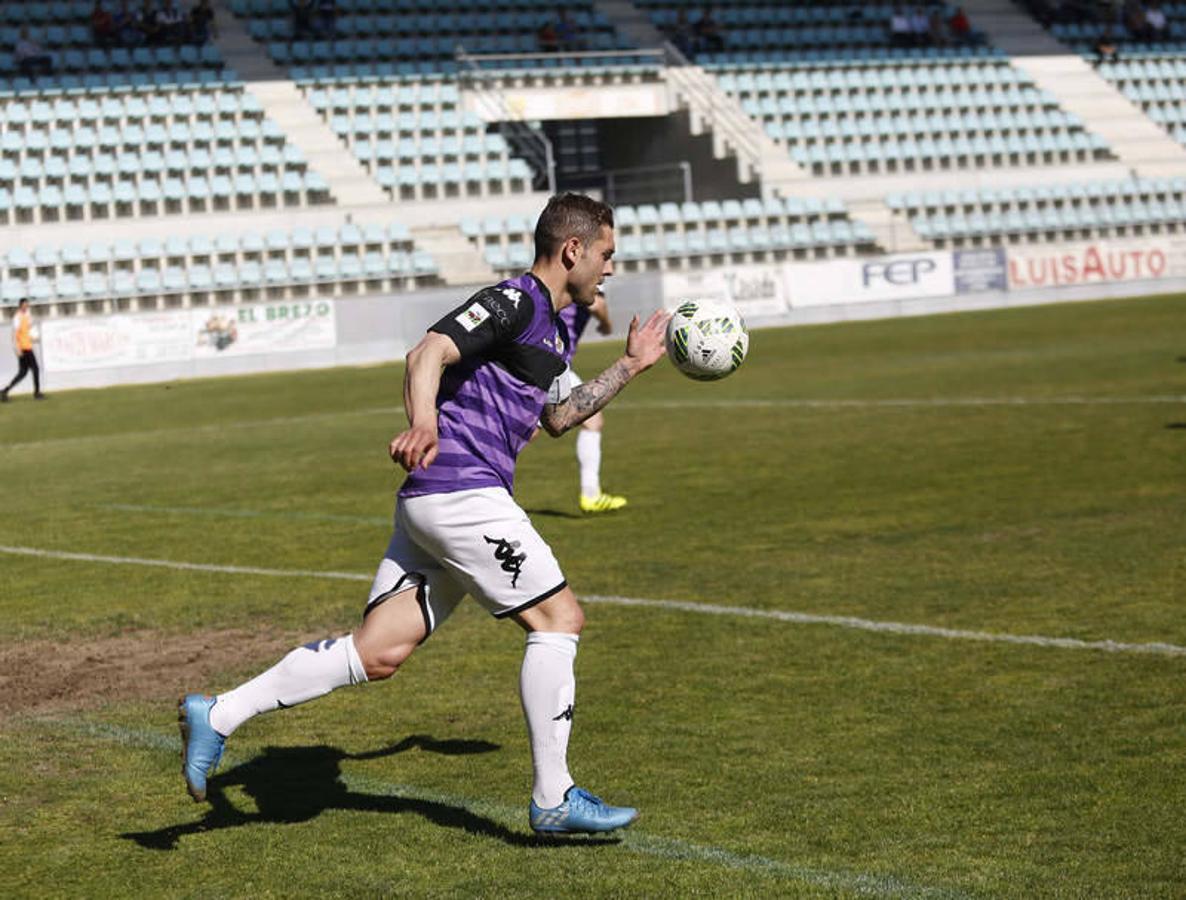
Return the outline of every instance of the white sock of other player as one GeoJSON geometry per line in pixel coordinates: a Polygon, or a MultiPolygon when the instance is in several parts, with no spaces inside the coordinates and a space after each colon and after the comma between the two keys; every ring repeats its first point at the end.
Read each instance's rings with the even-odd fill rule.
{"type": "Polygon", "coordinates": [[[576,452],[579,465],[581,490],[582,495],[589,497],[598,497],[601,493],[601,489],[599,477],[601,461],[601,432],[581,428],[576,439],[576,452]]]}
{"type": "Polygon", "coordinates": [[[572,725],[575,690],[574,663],[579,637],[573,634],[542,632],[531,632],[527,638],[520,680],[521,698],[526,720],[533,759],[534,780],[532,799],[541,809],[554,808],[563,802],[564,794],[573,783],[568,771],[566,756],[572,725]]]}
{"type": "Polygon", "coordinates": [[[210,725],[221,735],[228,736],[243,723],[258,714],[292,706],[320,697],[339,687],[368,681],[365,670],[355,648],[351,634],[341,638],[318,641],[295,648],[273,667],[229,692],[219,695],[210,712],[210,725]]]}

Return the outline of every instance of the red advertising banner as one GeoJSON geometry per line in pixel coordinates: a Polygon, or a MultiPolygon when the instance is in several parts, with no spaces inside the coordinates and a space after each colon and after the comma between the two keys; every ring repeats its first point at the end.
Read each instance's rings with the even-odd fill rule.
{"type": "Polygon", "coordinates": [[[1144,240],[1128,241],[1098,241],[1078,244],[1008,247],[1008,271],[1009,289],[1016,290],[1154,280],[1178,274],[1171,270],[1171,252],[1168,240],[1154,236],[1144,240]]]}

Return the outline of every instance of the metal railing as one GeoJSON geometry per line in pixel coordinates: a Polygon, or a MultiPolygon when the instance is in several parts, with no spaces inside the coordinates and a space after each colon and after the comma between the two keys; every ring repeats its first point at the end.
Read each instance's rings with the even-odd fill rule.
{"type": "MultiPolygon", "coordinates": [[[[702,84],[701,77],[712,78],[701,69],[687,64],[685,59],[685,65],[672,67],[669,71],[669,79],[677,91],[686,95],[689,112],[707,120],[712,131],[729,142],[742,161],[750,167],[756,177],[761,177],[761,146],[751,133],[752,121],[747,118],[742,122],[739,106],[713,84],[702,84]]],[[[671,52],[682,59],[677,50],[672,46],[671,52]]]]}
{"type": "Polygon", "coordinates": [[[525,158],[542,179],[551,194],[556,190],[555,155],[552,143],[546,135],[513,110],[501,85],[501,78],[529,71],[545,74],[567,68],[576,73],[593,66],[654,67],[660,71],[666,63],[667,55],[663,49],[545,53],[513,53],[471,54],[459,45],[456,51],[460,85],[480,93],[488,106],[487,113],[517,154],[525,158]]]}
{"type": "Polygon", "coordinates": [[[681,202],[691,201],[693,197],[693,178],[691,164],[685,160],[672,163],[582,172],[564,181],[585,187],[600,189],[604,200],[611,205],[666,202],[679,198],[681,202]]]}

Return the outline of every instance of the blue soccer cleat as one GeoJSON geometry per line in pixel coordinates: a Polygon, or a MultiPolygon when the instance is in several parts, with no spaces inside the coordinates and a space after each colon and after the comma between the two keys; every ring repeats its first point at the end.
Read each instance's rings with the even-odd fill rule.
{"type": "Polygon", "coordinates": [[[638,812],[635,808],[610,806],[597,797],[574,785],[565,794],[563,803],[551,809],[542,809],[532,801],[530,805],[530,825],[536,833],[604,833],[628,826],[638,818],[638,812]]]}
{"type": "Polygon", "coordinates": [[[215,698],[198,694],[190,694],[180,699],[178,710],[182,744],[182,773],[185,778],[188,791],[195,801],[203,801],[206,796],[207,776],[215,770],[222,756],[226,738],[214,730],[210,723],[209,714],[215,702],[215,698]]]}

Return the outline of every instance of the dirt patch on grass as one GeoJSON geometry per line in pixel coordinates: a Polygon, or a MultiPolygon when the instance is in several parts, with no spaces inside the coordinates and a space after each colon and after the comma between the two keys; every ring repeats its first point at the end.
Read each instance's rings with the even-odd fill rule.
{"type": "Polygon", "coordinates": [[[172,635],[143,631],[109,637],[60,642],[37,640],[0,644],[0,724],[15,714],[68,711],[107,701],[135,699],[166,700],[188,692],[228,687],[225,672],[273,662],[302,640],[300,636],[279,631],[228,630],[186,635],[172,635]]]}

